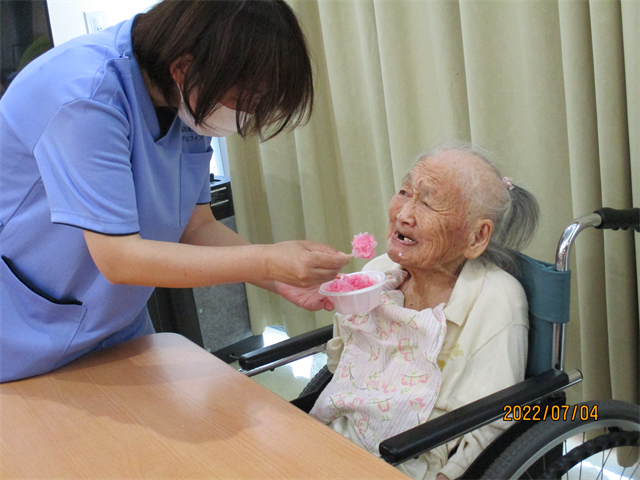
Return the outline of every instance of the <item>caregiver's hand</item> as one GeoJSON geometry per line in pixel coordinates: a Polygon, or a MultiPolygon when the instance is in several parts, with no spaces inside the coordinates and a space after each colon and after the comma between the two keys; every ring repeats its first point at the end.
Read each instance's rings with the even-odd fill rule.
{"type": "Polygon", "coordinates": [[[332,280],[344,265],[348,263],[351,257],[345,253],[341,253],[329,246],[309,241],[288,241],[270,245],[265,245],[264,267],[267,278],[289,285],[304,287],[316,286],[322,283],[332,280]]]}
{"type": "Polygon", "coordinates": [[[325,296],[319,293],[319,284],[311,287],[294,287],[286,284],[278,283],[276,287],[276,292],[290,302],[302,308],[312,311],[317,311],[323,309],[331,312],[334,308],[332,302],[325,296]]]}

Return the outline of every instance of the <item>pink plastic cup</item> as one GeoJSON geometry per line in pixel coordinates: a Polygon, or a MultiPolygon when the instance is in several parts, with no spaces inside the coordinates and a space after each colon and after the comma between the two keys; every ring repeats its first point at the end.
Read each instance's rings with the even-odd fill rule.
{"type": "Polygon", "coordinates": [[[365,271],[345,275],[345,276],[365,274],[375,281],[375,284],[363,289],[347,292],[330,292],[325,289],[330,282],[322,284],[319,290],[320,293],[330,298],[335,307],[335,310],[339,313],[347,315],[365,313],[370,311],[378,305],[383,286],[386,280],[386,276],[383,272],[371,271],[365,271]]]}

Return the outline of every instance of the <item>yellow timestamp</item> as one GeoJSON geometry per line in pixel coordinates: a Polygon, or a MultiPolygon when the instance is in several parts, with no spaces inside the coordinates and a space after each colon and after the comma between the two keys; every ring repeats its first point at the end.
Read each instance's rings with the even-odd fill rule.
{"type": "Polygon", "coordinates": [[[549,405],[542,407],[538,405],[506,405],[504,408],[504,414],[502,419],[505,421],[543,421],[549,418],[554,421],[558,421],[577,420],[586,421],[590,419],[598,421],[598,405],[590,405],[549,405]]]}

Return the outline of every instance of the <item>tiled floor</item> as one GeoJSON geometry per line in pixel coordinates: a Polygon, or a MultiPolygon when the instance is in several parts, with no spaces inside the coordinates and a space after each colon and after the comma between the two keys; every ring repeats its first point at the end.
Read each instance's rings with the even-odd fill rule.
{"type": "MultiPolygon", "coordinates": [[[[262,373],[251,378],[287,400],[291,400],[297,397],[309,381],[326,363],[326,356],[322,354],[317,354],[281,367],[273,371],[262,373]]],[[[615,452],[608,455],[597,454],[582,463],[582,468],[576,467],[562,478],[564,479],[601,480],[640,480],[640,469],[637,461],[629,468],[620,467],[615,459],[615,452]],[[605,468],[601,469],[604,462],[605,468]]],[[[281,327],[268,327],[264,334],[265,345],[270,345],[289,338],[281,327]]],[[[569,450],[582,441],[578,438],[568,440],[569,450]]],[[[627,458],[630,448],[621,449],[621,458],[627,458]]]]}

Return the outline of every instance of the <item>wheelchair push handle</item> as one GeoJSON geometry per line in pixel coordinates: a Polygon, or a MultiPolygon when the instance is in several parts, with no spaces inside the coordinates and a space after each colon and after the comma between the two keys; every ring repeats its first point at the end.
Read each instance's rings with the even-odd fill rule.
{"type": "Polygon", "coordinates": [[[594,212],[602,218],[602,223],[595,227],[599,229],[609,229],[616,230],[620,229],[624,230],[631,228],[640,233],[640,208],[624,209],[616,209],[604,207],[594,212]]]}

